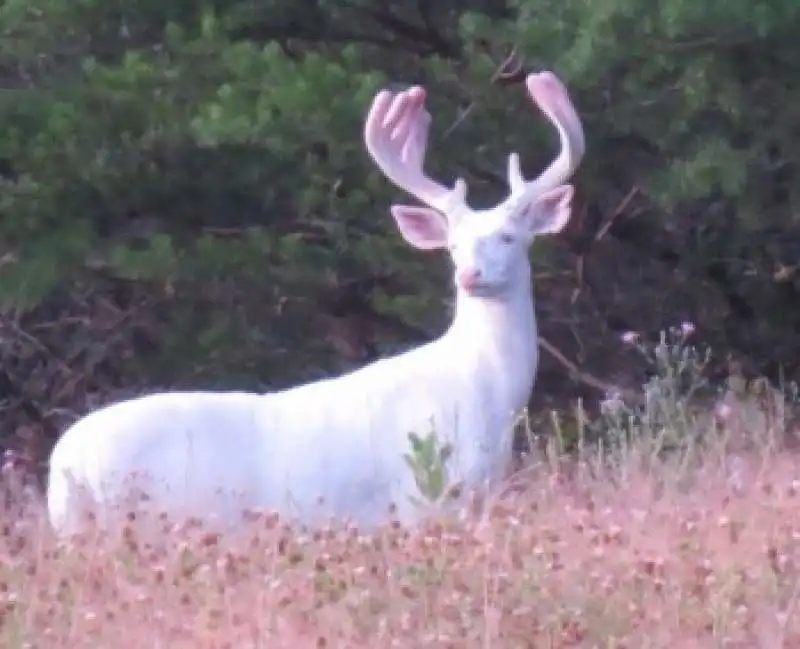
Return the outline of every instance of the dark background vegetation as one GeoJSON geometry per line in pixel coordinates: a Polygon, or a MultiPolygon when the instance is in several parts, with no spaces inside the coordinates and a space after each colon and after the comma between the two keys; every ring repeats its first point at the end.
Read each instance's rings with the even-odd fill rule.
{"type": "Polygon", "coordinates": [[[567,83],[587,132],[587,156],[575,180],[579,194],[568,232],[534,247],[537,307],[545,344],[533,406],[562,406],[579,397],[597,400],[605,386],[637,386],[644,377],[636,355],[618,340],[624,330],[652,331],[687,320],[697,323],[696,337],[713,347],[720,377],[732,366],[776,381],[800,379],[798,181],[800,66],[800,2],[750,3],[722,0],[400,0],[390,3],[367,0],[2,0],[0,11],[0,423],[5,446],[20,447],[37,463],[63,428],[89,408],[128,395],[166,387],[268,390],[340,372],[439,335],[449,316],[450,281],[445,257],[410,251],[399,239],[388,211],[391,200],[409,200],[388,184],[369,161],[361,140],[363,118],[376,89],[414,83],[427,85],[434,119],[428,169],[448,182],[463,174],[475,206],[484,206],[504,195],[506,153],[518,149],[530,175],[555,155],[555,133],[526,98],[522,83],[525,72],[551,68],[567,83]]]}

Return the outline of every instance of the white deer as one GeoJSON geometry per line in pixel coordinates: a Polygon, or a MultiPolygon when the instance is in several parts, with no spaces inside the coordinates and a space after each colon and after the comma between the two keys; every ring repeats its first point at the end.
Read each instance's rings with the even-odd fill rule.
{"type": "Polygon", "coordinates": [[[409,432],[434,430],[439,442],[452,448],[447,466],[451,480],[474,490],[503,478],[511,463],[513,422],[524,409],[532,391],[538,362],[537,326],[534,311],[529,249],[535,235],[559,233],[570,217],[573,186],[566,184],[585,152],[584,130],[562,82],[551,72],[528,75],[526,83],[529,94],[560,133],[561,153],[541,175],[527,182],[522,175],[517,154],[508,156],[509,197],[493,209],[471,210],[466,203],[466,182],[459,178],[451,190],[428,177],[423,170],[430,121],[423,87],[413,87],[394,95],[385,89],[376,95],[365,123],[366,148],[387,178],[430,207],[392,205],[391,212],[404,239],[417,249],[449,249],[453,263],[456,299],[453,323],[439,339],[402,354],[378,361],[345,375],[273,393],[213,392],[164,392],[119,402],[94,411],[72,425],[58,441],[51,455],[47,502],[51,525],[62,535],[76,530],[87,495],[98,521],[112,513],[132,486],[145,490],[154,509],[172,516],[213,516],[234,527],[243,509],[273,510],[288,518],[315,525],[330,517],[347,518],[367,528],[387,519],[392,504],[399,519],[410,523],[419,513],[412,500],[422,496],[404,455],[409,453],[409,432]]]}

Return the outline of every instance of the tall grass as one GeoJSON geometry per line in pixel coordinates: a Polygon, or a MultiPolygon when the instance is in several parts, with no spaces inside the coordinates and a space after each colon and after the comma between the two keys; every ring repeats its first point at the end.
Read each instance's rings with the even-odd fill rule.
{"type": "Polygon", "coordinates": [[[573,431],[557,427],[543,453],[533,455],[499,495],[463,516],[433,518],[413,531],[391,524],[371,535],[344,523],[317,530],[290,529],[274,514],[253,515],[241,534],[223,541],[197,521],[161,523],[168,532],[159,542],[140,539],[135,520],[117,538],[95,533],[70,543],[56,543],[47,529],[38,503],[8,471],[0,537],[0,646],[10,648],[270,648],[420,648],[683,647],[775,648],[800,646],[800,459],[786,447],[785,419],[762,394],[730,388],[718,395],[702,379],[704,353],[688,345],[688,332],[679,328],[661,338],[661,360],[638,405],[609,394],[598,420],[581,415],[573,431]]]}

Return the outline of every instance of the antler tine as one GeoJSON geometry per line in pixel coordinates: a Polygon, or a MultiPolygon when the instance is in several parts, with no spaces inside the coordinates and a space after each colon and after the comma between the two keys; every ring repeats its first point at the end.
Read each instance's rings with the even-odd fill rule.
{"type": "Polygon", "coordinates": [[[530,96],[552,124],[557,128],[560,137],[561,149],[556,159],[536,178],[526,181],[522,173],[518,153],[510,153],[508,161],[508,181],[511,192],[510,200],[516,200],[543,193],[565,182],[576,170],[585,152],[585,137],[581,122],[564,84],[551,71],[529,74],[525,82],[530,96]]]}
{"type": "Polygon", "coordinates": [[[386,90],[379,92],[374,99],[366,120],[364,134],[366,146],[371,156],[386,177],[396,185],[429,206],[434,208],[451,218],[466,208],[466,182],[459,178],[451,190],[427,176],[423,170],[431,118],[425,107],[425,91],[422,87],[416,86],[394,95],[386,90]]]}

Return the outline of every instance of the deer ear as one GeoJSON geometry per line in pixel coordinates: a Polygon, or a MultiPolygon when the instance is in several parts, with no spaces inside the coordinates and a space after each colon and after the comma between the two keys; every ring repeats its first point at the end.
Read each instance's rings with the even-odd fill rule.
{"type": "Polygon", "coordinates": [[[524,210],[518,213],[517,220],[524,230],[532,237],[543,234],[555,234],[561,231],[568,221],[571,215],[571,203],[574,193],[573,185],[565,184],[550,190],[540,195],[531,201],[524,210]]]}
{"type": "Polygon", "coordinates": [[[414,206],[392,205],[391,211],[401,234],[407,242],[418,249],[427,250],[433,250],[447,247],[448,239],[448,223],[445,217],[435,209],[414,206]]]}

